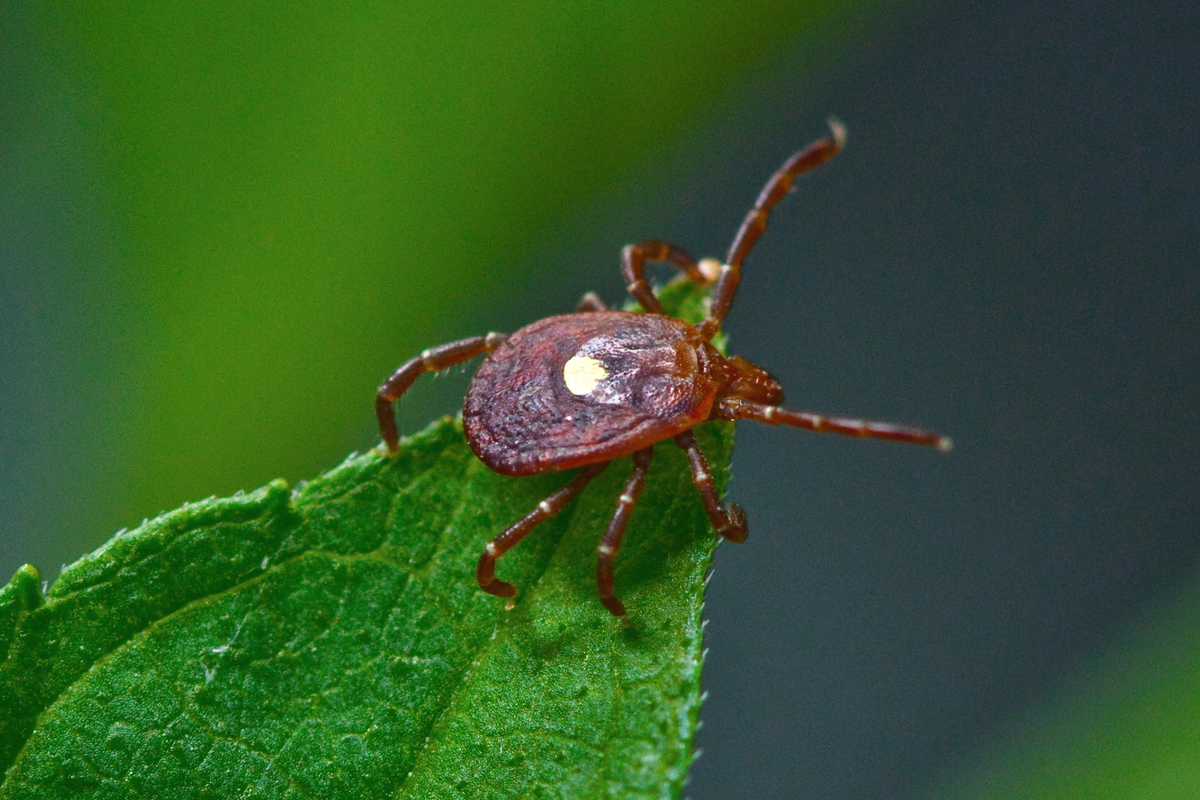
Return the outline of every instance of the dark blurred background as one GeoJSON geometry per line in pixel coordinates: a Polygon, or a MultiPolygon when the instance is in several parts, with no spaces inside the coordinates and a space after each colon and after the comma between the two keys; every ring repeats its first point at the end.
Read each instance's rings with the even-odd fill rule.
{"type": "MultiPolygon", "coordinates": [[[[797,408],[921,424],[955,436],[954,454],[740,425],[731,495],[750,512],[751,540],[719,549],[708,601],[707,701],[689,793],[693,798],[1200,797],[1200,559],[1195,438],[1200,400],[1200,160],[1197,145],[1200,12],[1192,3],[895,3],[660,3],[650,12],[465,2],[446,8],[205,5],[69,3],[52,8],[15,0],[0,16],[0,574],[32,561],[48,576],[127,525],[188,500],[313,475],[376,443],[371,393],[389,369],[427,345],[564,311],[588,288],[619,300],[618,248],[639,237],[672,239],[702,255],[721,255],[765,177],[836,114],[850,128],[847,152],[800,183],[751,257],[729,326],[733,350],[771,368],[797,408]]],[[[414,389],[400,416],[408,431],[458,405],[468,375],[458,372],[414,389]]]]}

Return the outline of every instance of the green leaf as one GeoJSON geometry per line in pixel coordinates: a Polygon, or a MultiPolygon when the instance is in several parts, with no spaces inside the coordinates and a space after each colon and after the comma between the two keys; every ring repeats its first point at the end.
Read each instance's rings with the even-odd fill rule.
{"type": "MultiPolygon", "coordinates": [[[[660,445],[617,565],[617,591],[631,610],[627,627],[607,613],[594,594],[595,549],[630,467],[625,459],[594,481],[579,499],[501,560],[498,573],[521,588],[515,610],[477,589],[473,568],[484,544],[570,477],[561,473],[518,479],[495,475],[475,459],[463,440],[460,422],[447,418],[405,441],[397,459],[362,454],[293,491],[280,480],[249,494],[191,504],[114,537],[101,549],[67,568],[43,598],[36,569],[26,565],[0,593],[0,761],[5,769],[0,798],[310,798],[677,797],[690,762],[700,696],[702,590],[715,541],[681,452],[671,442],[660,445]]],[[[723,486],[732,440],[731,425],[709,423],[697,432],[723,486]]],[[[663,299],[695,319],[703,298],[699,289],[675,285],[663,299]]]]}

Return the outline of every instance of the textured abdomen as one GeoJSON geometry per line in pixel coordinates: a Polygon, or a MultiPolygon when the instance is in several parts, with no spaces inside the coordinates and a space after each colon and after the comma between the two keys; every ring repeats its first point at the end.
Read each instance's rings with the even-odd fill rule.
{"type": "Polygon", "coordinates": [[[709,347],[689,324],[665,316],[609,311],[549,317],[517,331],[483,362],[466,395],[463,416],[466,435],[471,448],[486,465],[504,475],[525,475],[580,466],[625,455],[683,431],[707,419],[718,384],[710,370],[709,347]]]}

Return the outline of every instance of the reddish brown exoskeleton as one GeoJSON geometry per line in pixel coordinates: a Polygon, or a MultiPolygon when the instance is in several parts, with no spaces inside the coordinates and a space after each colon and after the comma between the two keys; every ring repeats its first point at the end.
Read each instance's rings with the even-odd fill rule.
{"type": "Polygon", "coordinates": [[[495,577],[495,562],[541,522],[558,513],[615,459],[632,454],[634,469],[617,501],[616,510],[598,548],[597,583],[600,600],[615,616],[625,615],[625,607],[615,595],[612,567],[631,513],[642,491],[655,443],[671,438],[686,452],[697,489],[716,533],[733,542],[743,542],[747,532],[745,515],[739,506],[720,502],[705,458],[690,429],[705,421],[748,419],[858,437],[878,438],[950,449],[950,439],[930,432],[889,424],[782,409],[783,391],[772,375],[743,358],[722,356],[710,343],[730,308],[739,283],[741,264],[763,231],[771,208],[787,194],[795,177],[832,158],[844,145],[844,128],[831,119],[832,134],[795,154],[771,177],[738,231],[724,264],[711,259],[698,262],[678,247],[650,240],[623,248],[622,269],[629,293],[647,313],[612,311],[593,293],[585,295],[575,313],[542,319],[509,336],[493,333],[429,349],[403,365],[379,389],[376,405],[382,437],[391,453],[397,453],[398,435],[391,406],[419,376],[488,353],[468,390],[462,415],[467,441],[481,461],[499,474],[518,476],[582,467],[581,473],[485,546],[477,567],[478,585],[494,595],[513,599],[517,588],[495,577]],[[708,316],[697,326],[666,315],[642,272],[646,261],[669,261],[697,284],[714,286],[708,316]]]}

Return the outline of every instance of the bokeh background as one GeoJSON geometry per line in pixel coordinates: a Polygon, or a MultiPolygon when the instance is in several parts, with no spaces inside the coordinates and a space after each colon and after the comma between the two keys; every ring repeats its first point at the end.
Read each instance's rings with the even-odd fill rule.
{"type": "MultiPolygon", "coordinates": [[[[1200,797],[1200,536],[1197,522],[1200,323],[1200,12],[1194,4],[1093,2],[661,2],[649,7],[521,3],[281,4],[8,0],[0,15],[0,574],[34,561],[47,577],[121,528],[188,500],[313,475],[376,443],[371,394],[383,375],[424,346],[568,310],[586,289],[620,300],[619,246],[649,236],[720,256],[765,177],[836,113],[850,128],[848,151],[799,185],[752,256],[729,327],[734,350],[772,368],[796,407],[929,425],[956,437],[953,455],[740,425],[731,494],[751,513],[750,542],[720,548],[708,603],[707,701],[689,795],[700,798],[1200,797]]],[[[458,406],[468,375],[458,372],[417,386],[400,415],[407,431],[458,406]]]]}

